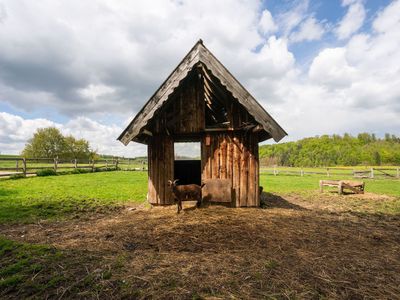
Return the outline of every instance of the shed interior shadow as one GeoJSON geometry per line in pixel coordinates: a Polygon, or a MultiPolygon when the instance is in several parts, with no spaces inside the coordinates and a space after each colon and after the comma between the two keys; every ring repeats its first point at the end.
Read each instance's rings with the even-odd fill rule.
{"type": "Polygon", "coordinates": [[[201,185],[201,163],[200,142],[188,142],[184,143],[174,143],[174,179],[180,179],[177,183],[179,185],[194,184],[201,185]]]}

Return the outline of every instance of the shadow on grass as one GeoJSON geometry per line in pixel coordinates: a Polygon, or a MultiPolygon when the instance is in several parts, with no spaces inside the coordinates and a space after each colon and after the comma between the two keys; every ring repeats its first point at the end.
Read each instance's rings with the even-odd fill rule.
{"type": "Polygon", "coordinates": [[[303,207],[296,204],[292,203],[285,199],[280,196],[267,192],[262,192],[261,197],[260,195],[261,201],[261,206],[266,209],[273,208],[293,209],[294,210],[307,210],[307,209],[303,207]]]}

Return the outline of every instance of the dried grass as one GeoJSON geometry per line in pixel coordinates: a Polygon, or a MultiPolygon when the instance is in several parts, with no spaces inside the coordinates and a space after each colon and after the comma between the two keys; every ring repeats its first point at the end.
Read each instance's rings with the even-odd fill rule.
{"type": "MultiPolygon", "coordinates": [[[[345,204],[329,205],[333,201],[331,195],[321,195],[316,206],[296,195],[285,197],[265,194],[268,209],[234,209],[218,206],[196,209],[185,203],[186,208],[182,214],[176,215],[176,207],[129,207],[120,212],[104,216],[58,223],[45,223],[0,229],[9,237],[35,243],[49,243],[60,249],[80,254],[97,258],[103,271],[107,269],[112,273],[111,278],[102,280],[103,287],[99,296],[115,298],[191,299],[196,298],[210,299],[265,298],[290,299],[294,298],[309,299],[329,298],[348,299],[397,299],[400,294],[400,217],[352,213],[343,208],[345,204]]],[[[88,268],[93,272],[94,266],[88,268]]]]}

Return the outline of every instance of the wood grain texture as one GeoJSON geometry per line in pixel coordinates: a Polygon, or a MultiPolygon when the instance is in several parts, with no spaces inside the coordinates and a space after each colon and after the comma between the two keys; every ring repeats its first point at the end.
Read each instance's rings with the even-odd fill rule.
{"type": "MultiPolygon", "coordinates": [[[[148,143],[147,138],[141,136],[141,132],[156,115],[161,108],[180,86],[181,82],[188,76],[188,74],[200,64],[204,66],[213,76],[217,78],[220,85],[215,84],[215,80],[208,76],[205,81],[204,87],[207,91],[208,96],[216,95],[223,100],[228,94],[233,96],[249,113],[262,127],[267,134],[260,134],[259,137],[264,139],[272,136],[277,142],[287,134],[279,125],[241,84],[201,42],[198,42],[183,59],[135,117],[128,126],[117,139],[126,145],[132,140],[143,143],[148,143]]],[[[244,116],[245,121],[249,116],[244,116]]],[[[208,72],[204,75],[210,75],[208,72]]]]}

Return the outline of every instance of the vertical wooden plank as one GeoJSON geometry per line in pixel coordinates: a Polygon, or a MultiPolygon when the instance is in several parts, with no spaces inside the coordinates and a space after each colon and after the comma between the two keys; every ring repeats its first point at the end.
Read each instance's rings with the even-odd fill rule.
{"type": "Polygon", "coordinates": [[[248,191],[248,151],[246,140],[247,141],[246,137],[242,134],[241,137],[241,142],[242,154],[240,162],[240,174],[241,172],[240,179],[240,206],[246,206],[248,205],[247,201],[248,191]]]}
{"type": "Polygon", "coordinates": [[[164,163],[164,174],[163,178],[164,194],[164,204],[171,204],[173,203],[172,194],[170,189],[168,186],[168,180],[173,180],[173,176],[174,150],[174,146],[172,138],[168,136],[165,136],[164,163]]]}
{"type": "Polygon", "coordinates": [[[219,136],[218,134],[214,134],[215,135],[212,135],[213,152],[212,155],[212,178],[214,179],[219,178],[219,136]]]}
{"type": "Polygon", "coordinates": [[[231,133],[230,135],[229,133],[227,136],[227,163],[226,167],[227,171],[227,178],[231,180],[231,183],[233,187],[233,175],[232,177],[233,171],[233,154],[234,146],[231,133]]]}
{"type": "Polygon", "coordinates": [[[239,207],[240,205],[240,160],[241,154],[240,156],[239,140],[236,135],[235,133],[233,136],[233,149],[234,147],[233,154],[233,175],[232,173],[233,179],[233,187],[235,195],[235,207],[239,207]]]}
{"type": "Polygon", "coordinates": [[[164,147],[162,139],[158,135],[157,137],[157,146],[158,144],[157,151],[157,157],[155,158],[157,162],[156,176],[157,180],[156,190],[157,192],[157,198],[158,204],[163,204],[162,186],[161,184],[163,176],[163,170],[162,166],[163,162],[162,158],[164,147]]]}
{"type": "Polygon", "coordinates": [[[259,183],[259,171],[260,173],[259,166],[259,151],[258,138],[259,137],[255,136],[254,155],[255,153],[255,190],[256,194],[255,198],[256,202],[256,206],[258,207],[260,206],[260,202],[259,183]]]}
{"type": "Polygon", "coordinates": [[[225,179],[227,178],[227,139],[226,134],[221,134],[220,143],[220,178],[225,179]]]}
{"type": "Polygon", "coordinates": [[[157,204],[161,204],[159,191],[159,187],[160,179],[159,181],[160,175],[159,169],[160,165],[159,156],[160,151],[160,147],[159,142],[160,144],[159,137],[157,136],[155,137],[154,138],[155,142],[153,146],[154,146],[154,153],[153,157],[154,169],[153,168],[154,174],[154,178],[155,194],[156,202],[157,204]]]}
{"type": "Polygon", "coordinates": [[[199,79],[198,84],[198,101],[199,105],[198,114],[199,120],[198,127],[199,131],[200,131],[204,130],[205,126],[205,113],[204,86],[204,78],[203,76],[199,79]]]}
{"type": "Polygon", "coordinates": [[[153,146],[151,142],[149,142],[148,147],[148,188],[147,199],[150,204],[156,204],[155,197],[154,199],[155,191],[153,180],[153,174],[154,176],[153,169],[153,158],[152,156],[153,146]]]}
{"type": "Polygon", "coordinates": [[[213,160],[213,135],[210,135],[209,138],[210,140],[208,150],[208,172],[208,177],[206,177],[210,179],[212,178],[213,160]]]}
{"type": "Polygon", "coordinates": [[[247,206],[255,206],[256,201],[255,200],[255,178],[254,149],[253,143],[254,137],[253,135],[249,135],[247,140],[248,150],[248,191],[247,196],[248,202],[247,206]]]}

